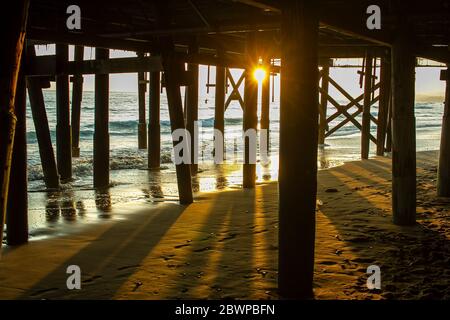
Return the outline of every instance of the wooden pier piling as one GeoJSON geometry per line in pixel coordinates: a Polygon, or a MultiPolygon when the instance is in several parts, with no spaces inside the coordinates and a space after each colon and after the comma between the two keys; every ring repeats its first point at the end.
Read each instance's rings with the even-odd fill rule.
{"type": "Polygon", "coordinates": [[[371,121],[370,116],[372,89],[372,81],[373,61],[373,57],[371,53],[367,52],[365,57],[364,80],[364,92],[363,111],[362,115],[361,136],[361,159],[368,159],[369,154],[370,142],[370,129],[371,121]]]}
{"type": "Polygon", "coordinates": [[[381,57],[380,74],[379,109],[378,113],[377,134],[377,145],[376,154],[380,156],[384,156],[386,137],[386,131],[387,133],[389,107],[391,94],[391,75],[390,54],[385,56],[381,57]]]}
{"type": "Polygon", "coordinates": [[[160,148],[161,144],[160,127],[160,71],[150,72],[149,97],[149,117],[148,140],[148,169],[158,169],[160,166],[160,148]]]}
{"type": "MultiPolygon", "coordinates": [[[[27,79],[28,95],[37,139],[39,147],[39,151],[45,184],[48,189],[57,189],[60,185],[59,175],[54,152],[51,137],[42,89],[40,79],[36,77],[28,77],[27,79]]],[[[30,64],[34,63],[35,53],[34,45],[27,48],[27,62],[30,64]]]]}
{"type": "Polygon", "coordinates": [[[243,188],[254,188],[256,181],[256,155],[251,154],[253,150],[256,154],[256,147],[252,147],[251,144],[256,144],[256,140],[254,141],[250,140],[251,135],[246,135],[253,129],[256,134],[257,126],[257,111],[258,89],[258,83],[256,79],[254,79],[253,73],[258,64],[258,58],[256,44],[256,35],[251,33],[247,35],[246,50],[246,61],[247,65],[245,70],[244,91],[244,102],[243,125],[244,134],[246,134],[244,142],[244,153],[243,176],[243,188]]]}
{"type": "MultiPolygon", "coordinates": [[[[72,141],[72,157],[79,157],[80,155],[79,141],[80,137],[80,128],[81,106],[82,99],[83,81],[83,74],[77,74],[72,77],[72,102],[71,100],[72,108],[71,119],[72,141]]],[[[74,61],[83,61],[84,57],[84,46],[75,46],[74,53],[74,61]]]]}
{"type": "Polygon", "coordinates": [[[317,7],[317,2],[302,0],[282,1],[281,45],[282,59],[281,83],[280,126],[279,195],[279,266],[278,283],[280,295],[284,298],[291,299],[311,298],[313,293],[314,250],[315,236],[315,220],[317,177],[318,107],[318,37],[319,25],[317,7]]]}
{"type": "MultiPolygon", "coordinates": [[[[386,140],[385,145],[386,143],[386,147],[385,151],[387,152],[391,152],[392,150],[392,106],[393,102],[392,91],[392,87],[391,89],[391,93],[389,101],[388,110],[387,120],[386,133],[386,140]]],[[[391,67],[391,74],[392,72],[392,65],[391,67]]]]}
{"type": "Polygon", "coordinates": [[[327,108],[328,100],[327,100],[329,85],[329,63],[324,63],[322,67],[322,75],[321,86],[322,90],[320,95],[319,116],[319,130],[318,141],[319,145],[325,145],[325,136],[327,125],[327,108]]]}
{"type": "Polygon", "coordinates": [[[267,149],[270,145],[269,140],[270,142],[270,59],[267,58],[264,63],[264,70],[266,71],[266,75],[262,81],[261,86],[261,112],[260,127],[261,131],[260,136],[260,149],[263,144],[263,139],[267,139],[267,149]],[[262,130],[266,130],[266,138],[263,137],[262,130]]]}
{"type": "MultiPolygon", "coordinates": [[[[183,116],[183,109],[180,88],[182,82],[181,78],[184,72],[184,67],[181,63],[177,63],[175,58],[173,41],[169,36],[161,39],[162,46],[163,48],[161,54],[163,67],[165,74],[165,80],[168,103],[169,114],[172,133],[176,130],[179,129],[185,130],[185,124],[183,116]]],[[[180,205],[181,204],[189,204],[193,202],[193,198],[191,181],[190,164],[189,164],[183,162],[175,165],[176,171],[180,205]]],[[[174,148],[178,142],[173,141],[174,148]]],[[[183,135],[182,139],[186,139],[187,137],[183,135]]]]}
{"type": "Polygon", "coordinates": [[[416,60],[411,48],[412,41],[408,36],[408,31],[406,27],[402,26],[397,35],[392,47],[392,92],[393,96],[392,117],[392,192],[393,222],[398,225],[410,225],[415,224],[416,214],[416,139],[414,108],[415,90],[415,68],[416,60]]]}
{"type": "MultiPolygon", "coordinates": [[[[198,172],[198,150],[196,146],[198,146],[198,130],[195,129],[195,122],[198,121],[199,96],[198,92],[199,86],[199,68],[198,64],[190,63],[188,65],[188,72],[190,75],[190,82],[186,89],[186,126],[187,130],[190,134],[191,140],[190,144],[191,148],[191,174],[194,175],[198,172]]],[[[196,39],[191,39],[188,53],[193,55],[198,53],[198,45],[196,39]]]]}
{"type": "Polygon", "coordinates": [[[448,64],[447,70],[442,70],[440,79],[446,82],[445,97],[444,108],[444,112],[442,122],[440,149],[439,163],[438,167],[437,190],[437,195],[443,197],[450,197],[450,69],[448,64]]]}
{"type": "Polygon", "coordinates": [[[11,166],[16,119],[14,107],[18,75],[20,68],[22,51],[24,44],[28,13],[29,1],[25,0],[20,0],[10,3],[8,10],[1,11],[0,18],[2,25],[0,29],[0,37],[2,40],[2,54],[0,57],[0,154],[0,246],[1,248],[3,237],[3,232],[6,216],[11,166]]]}
{"type": "MultiPolygon", "coordinates": [[[[145,72],[138,72],[138,99],[139,109],[138,132],[138,149],[147,149],[147,136],[146,113],[146,99],[147,83],[145,75],[145,72]]],[[[142,53],[138,53],[138,57],[143,58],[144,54],[142,53]]]]}
{"type": "MultiPolygon", "coordinates": [[[[93,175],[95,188],[105,188],[109,186],[109,116],[109,74],[95,74],[95,119],[94,140],[93,175]]],[[[107,60],[109,57],[109,49],[97,48],[95,50],[95,56],[96,60],[107,60]]]]}
{"type": "Polygon", "coordinates": [[[15,101],[15,112],[17,119],[14,138],[14,145],[12,157],[12,163],[10,177],[11,182],[9,186],[7,216],[7,241],[8,245],[19,245],[28,242],[28,213],[27,174],[27,156],[26,127],[26,83],[23,70],[24,66],[25,55],[22,56],[21,70],[18,77],[15,101]]]}
{"type": "MultiPolygon", "coordinates": [[[[225,106],[226,72],[226,67],[217,65],[216,67],[215,88],[215,109],[214,128],[222,133],[222,137],[224,140],[225,122],[225,106]]],[[[219,57],[223,57],[223,52],[219,48],[217,51],[219,57]]],[[[225,143],[223,139],[222,143],[218,142],[217,145],[223,145],[225,151],[225,143]]]]}
{"type": "Polygon", "coordinates": [[[64,67],[68,59],[68,45],[62,44],[56,44],[57,73],[56,77],[56,104],[57,114],[56,137],[57,161],[57,165],[61,180],[65,182],[72,180],[72,156],[71,137],[70,114],[69,87],[69,76],[64,67]]]}

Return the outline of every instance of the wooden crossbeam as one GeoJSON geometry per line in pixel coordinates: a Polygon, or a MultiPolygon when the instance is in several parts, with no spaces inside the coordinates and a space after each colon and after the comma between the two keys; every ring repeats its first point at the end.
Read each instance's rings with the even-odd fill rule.
{"type": "MultiPolygon", "coordinates": [[[[349,122],[352,122],[359,130],[363,130],[361,124],[355,119],[363,110],[362,106],[358,103],[364,98],[364,94],[362,94],[356,98],[354,98],[334,80],[328,76],[327,78],[332,85],[340,92],[350,101],[347,105],[343,106],[341,105],[325,91],[321,88],[319,88],[320,93],[324,95],[329,102],[337,109],[337,112],[330,116],[327,120],[327,124],[339,116],[343,114],[346,118],[341,122],[333,128],[329,130],[325,135],[326,138],[349,122]],[[349,108],[355,106],[359,109],[352,114],[347,113],[349,108]]],[[[371,100],[370,104],[372,105],[379,100],[379,95],[371,100]]],[[[380,86],[380,82],[371,89],[371,92],[375,92],[380,86]]],[[[370,119],[377,124],[378,122],[376,118],[372,115],[370,115],[370,119]]],[[[370,133],[370,140],[376,143],[376,138],[370,133]]],[[[324,76],[321,71],[320,76],[324,76]]]]}
{"type": "MultiPolygon", "coordinates": [[[[354,99],[352,97],[348,104],[344,106],[344,109],[347,110],[354,106],[355,106],[360,110],[362,110],[362,106],[357,102],[361,102],[359,101],[363,100],[364,94],[361,94],[361,95],[354,99]]],[[[327,118],[327,124],[336,118],[341,115],[341,112],[337,111],[337,112],[333,114],[327,118]]],[[[372,105],[379,100],[379,96],[377,96],[371,101],[371,105],[372,105]]],[[[378,84],[371,90],[375,91],[374,90],[378,89],[378,88],[380,84],[378,84]]]]}
{"type": "MultiPolygon", "coordinates": [[[[147,56],[143,57],[137,57],[115,58],[100,62],[95,60],[73,61],[69,61],[63,65],[68,74],[97,74],[151,72],[156,71],[162,71],[161,57],[157,56],[147,56]]],[[[222,57],[218,58],[210,54],[189,54],[177,52],[174,56],[177,62],[184,63],[191,63],[209,65],[218,65],[231,68],[245,68],[245,63],[237,57],[233,56],[222,57]]],[[[26,67],[26,76],[51,76],[56,74],[56,61],[55,56],[39,56],[33,64],[26,67]]],[[[271,66],[271,72],[279,72],[279,66],[271,66]]]]}
{"type": "MultiPolygon", "coordinates": [[[[350,120],[351,119],[347,118],[341,122],[337,125],[331,129],[326,132],[325,137],[327,137],[331,135],[350,121],[350,120]]],[[[327,123],[331,122],[334,119],[338,117],[341,113],[342,112],[338,111],[335,113],[327,119],[327,123]],[[332,117],[334,118],[328,121],[328,119],[332,118],[332,117]]],[[[353,118],[357,117],[358,115],[362,113],[362,109],[359,109],[350,115],[352,119],[353,118]]],[[[377,121],[374,123],[378,124],[378,121],[372,115],[372,121],[377,121]]],[[[377,97],[370,103],[372,104],[378,100],[377,97]]],[[[375,142],[377,140],[372,136],[371,140],[375,142]]]]}
{"type": "MultiPolygon", "coordinates": [[[[352,96],[335,81],[330,77],[328,77],[329,83],[330,83],[350,101],[353,101],[354,99],[352,96]]],[[[376,91],[380,86],[380,83],[377,83],[372,89],[371,91],[372,93],[376,91]]],[[[356,106],[359,108],[362,108],[362,106],[358,103],[356,106]]],[[[364,95],[362,94],[362,96],[361,94],[362,100],[364,95]]]]}
{"type": "MultiPolygon", "coordinates": [[[[354,104],[357,108],[362,110],[362,106],[357,102],[361,101],[364,97],[364,94],[362,94],[356,99],[355,99],[344,89],[335,81],[330,77],[328,77],[329,83],[330,83],[350,101],[350,106],[351,108],[354,104]]],[[[380,87],[380,83],[377,83],[376,85],[372,87],[371,92],[372,93],[374,93],[380,87]]],[[[372,105],[377,101],[379,100],[379,96],[372,98],[371,105],[372,105]]],[[[376,122],[376,120],[371,114],[371,119],[376,122]]]]}
{"type": "Polygon", "coordinates": [[[335,106],[338,111],[349,119],[357,128],[361,130],[362,127],[361,126],[357,121],[356,119],[352,118],[348,112],[333,98],[326,92],[321,88],[319,88],[319,92],[324,95],[331,104],[335,106]]]}
{"type": "MultiPolygon", "coordinates": [[[[347,117],[345,120],[341,122],[337,125],[328,131],[327,132],[325,135],[325,137],[331,136],[332,134],[341,128],[350,121],[347,117]]],[[[362,110],[358,110],[351,114],[352,119],[353,118],[354,118],[358,116],[358,115],[362,113],[362,110]]]]}
{"type": "Polygon", "coordinates": [[[232,89],[232,90],[225,103],[225,110],[226,110],[233,99],[233,95],[237,97],[239,102],[242,109],[244,108],[244,102],[240,94],[239,89],[242,83],[245,78],[245,72],[241,75],[237,82],[235,82],[229,70],[229,68],[226,68],[226,76],[227,78],[230,82],[232,89]]]}
{"type": "MultiPolygon", "coordinates": [[[[149,71],[161,71],[163,70],[160,57],[155,55],[154,57],[144,57],[136,58],[132,57],[126,58],[116,58],[99,61],[95,60],[73,61],[69,61],[65,63],[64,68],[68,74],[100,74],[123,73],[133,73],[149,71]]],[[[56,74],[56,61],[55,56],[41,56],[36,58],[32,64],[28,66],[26,72],[27,76],[51,76],[56,74]]]]}
{"type": "MultiPolygon", "coordinates": [[[[350,102],[346,105],[344,107],[345,110],[347,110],[356,105],[356,103],[362,100],[364,95],[362,94],[359,96],[354,100],[350,102]]],[[[327,123],[328,123],[332,121],[336,118],[342,114],[338,111],[337,112],[333,114],[327,118],[327,123]]],[[[358,110],[362,110],[362,108],[358,108],[358,110]]]]}

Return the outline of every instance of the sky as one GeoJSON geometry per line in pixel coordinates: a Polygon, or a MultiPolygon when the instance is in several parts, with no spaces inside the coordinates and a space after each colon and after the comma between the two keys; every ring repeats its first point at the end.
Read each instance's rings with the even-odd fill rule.
{"type": "MultiPolygon", "coordinates": [[[[445,91],[445,82],[439,80],[439,77],[441,68],[431,67],[418,67],[416,70],[416,95],[428,95],[443,96],[445,91]]],[[[357,96],[363,91],[359,86],[359,76],[357,72],[361,68],[330,68],[330,76],[353,96],[357,96]]],[[[110,74],[110,91],[119,92],[137,92],[137,74],[110,74]]],[[[199,88],[201,97],[206,96],[207,66],[200,65],[199,80],[200,81],[199,88]]],[[[36,48],[37,55],[53,55],[55,52],[54,45],[45,46],[41,45],[36,48]]],[[[86,75],[84,78],[83,90],[88,91],[94,91],[94,75],[86,75]]],[[[129,57],[135,57],[136,53],[117,50],[110,50],[110,58],[129,57]]],[[[353,65],[362,63],[360,59],[340,59],[334,62],[340,65],[350,64],[353,65]]],[[[95,58],[95,48],[85,47],[84,58],[88,60],[95,58]]],[[[215,67],[210,67],[210,82],[214,84],[215,74],[215,67]]],[[[274,83],[276,95],[279,91],[279,76],[275,76],[274,83]]],[[[69,59],[73,61],[74,47],[69,45],[69,59]]],[[[236,79],[241,74],[242,70],[232,70],[233,77],[236,79]]],[[[214,88],[211,88],[210,94],[214,94],[214,88]]],[[[50,90],[55,88],[53,82],[50,90]]],[[[331,87],[330,94],[335,90],[331,87]]]]}

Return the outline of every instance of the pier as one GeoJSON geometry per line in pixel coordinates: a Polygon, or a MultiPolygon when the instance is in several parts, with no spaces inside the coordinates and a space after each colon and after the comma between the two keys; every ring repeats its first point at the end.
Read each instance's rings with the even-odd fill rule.
{"type": "MultiPolygon", "coordinates": [[[[278,196],[278,251],[278,289],[281,299],[313,298],[316,235],[317,151],[331,135],[350,123],[361,131],[361,159],[368,159],[370,148],[375,146],[378,157],[391,153],[392,223],[399,226],[413,226],[417,219],[416,187],[415,70],[419,57],[450,65],[448,1],[410,2],[380,0],[372,2],[382,9],[381,29],[367,29],[366,1],[314,1],[300,0],[284,1],[254,0],[130,1],[104,5],[103,1],[81,1],[81,30],[69,30],[66,26],[68,0],[15,0],[10,10],[1,12],[3,51],[0,62],[0,187],[0,239],[6,223],[7,245],[24,245],[28,239],[27,207],[26,94],[27,89],[36,130],[46,188],[55,189],[72,179],[72,158],[80,156],[80,125],[83,75],[95,75],[95,122],[92,188],[107,189],[110,183],[109,126],[109,74],[135,73],[139,99],[136,108],[138,122],[137,149],[147,149],[149,170],[159,170],[161,158],[160,95],[163,87],[167,95],[171,130],[186,129],[193,145],[198,134],[193,126],[199,117],[199,64],[215,68],[214,84],[207,85],[215,88],[214,113],[214,129],[225,132],[225,111],[232,101],[237,101],[243,110],[243,130],[270,129],[271,75],[280,76],[280,132],[278,196]],[[358,67],[363,94],[354,98],[330,74],[334,59],[355,58],[362,62],[358,67]],[[56,129],[56,151],[52,147],[42,91],[51,81],[56,83],[57,124],[56,129]],[[36,56],[34,45],[55,43],[55,56],[36,56]],[[111,58],[108,52],[112,49],[136,52],[136,57],[111,58]],[[265,71],[260,101],[254,72],[258,67],[265,71]],[[329,93],[332,87],[349,100],[345,106],[340,103],[329,93]],[[95,47],[95,58],[89,60],[83,54],[84,47],[95,47]],[[234,79],[229,69],[243,69],[240,79],[234,79]],[[75,46],[75,58],[69,61],[69,46],[75,46]],[[332,128],[331,121],[343,116],[343,120],[332,128]],[[257,106],[261,103],[261,118],[258,125],[257,106]],[[376,104],[378,111],[376,117],[372,111],[376,104]],[[183,86],[187,97],[180,95],[183,86]],[[327,114],[331,105],[335,113],[327,114]],[[68,93],[72,85],[72,98],[68,93]]],[[[449,70],[441,73],[441,80],[446,82],[445,111],[443,120],[439,166],[436,174],[438,195],[450,197],[450,163],[449,70]]],[[[198,171],[195,152],[190,153],[191,162],[175,165],[180,207],[189,210],[195,199],[191,181],[198,171]]],[[[256,166],[252,159],[250,138],[245,139],[242,188],[254,193],[256,181],[256,166]]]]}

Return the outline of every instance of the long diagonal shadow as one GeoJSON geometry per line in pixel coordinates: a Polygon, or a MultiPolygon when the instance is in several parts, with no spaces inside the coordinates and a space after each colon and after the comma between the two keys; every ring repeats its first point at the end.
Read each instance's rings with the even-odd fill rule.
{"type": "Polygon", "coordinates": [[[256,247],[255,240],[255,234],[261,231],[261,227],[256,224],[255,218],[256,214],[255,207],[255,189],[244,189],[238,194],[234,194],[230,193],[222,195],[220,201],[229,202],[233,203],[224,232],[218,240],[221,244],[220,254],[217,262],[216,273],[214,280],[213,289],[221,293],[220,297],[224,298],[248,298],[253,291],[254,280],[258,271],[255,265],[254,259],[256,247]],[[234,288],[240,288],[238,292],[234,288]]]}
{"type": "Polygon", "coordinates": [[[204,215],[195,236],[185,249],[183,256],[183,262],[178,270],[178,278],[170,280],[165,297],[174,299],[187,298],[244,298],[249,296],[252,290],[250,285],[251,277],[257,272],[253,268],[253,240],[254,232],[258,230],[255,226],[254,221],[255,212],[254,205],[254,190],[230,190],[217,193],[213,196],[212,203],[205,212],[198,212],[199,215],[204,215]]]}
{"type": "MultiPolygon", "coordinates": [[[[449,293],[441,290],[443,284],[441,274],[449,271],[448,261],[450,254],[450,242],[444,234],[430,228],[421,222],[411,227],[402,227],[393,225],[389,189],[390,170],[383,169],[384,165],[370,161],[362,163],[349,163],[341,167],[319,172],[318,198],[325,200],[318,214],[318,235],[316,246],[323,255],[316,255],[316,285],[326,287],[328,291],[335,287],[352,297],[364,298],[369,292],[366,286],[366,268],[372,264],[380,266],[382,274],[382,293],[385,298],[416,299],[426,297],[439,299],[449,293]],[[327,243],[333,246],[328,254],[324,254],[324,247],[327,243]],[[336,284],[338,277],[347,276],[346,281],[341,281],[341,288],[336,284]],[[337,234],[322,234],[333,229],[337,234]],[[336,192],[330,193],[330,188],[336,192]]],[[[418,198],[427,197],[424,190],[418,189],[418,198]]],[[[423,215],[418,217],[418,221],[425,219],[423,215]]]]}
{"type": "Polygon", "coordinates": [[[134,271],[139,267],[142,260],[149,254],[184,211],[187,206],[175,205],[169,205],[170,209],[165,206],[154,211],[144,210],[135,214],[128,221],[118,221],[96,239],[59,265],[50,273],[22,295],[21,299],[36,298],[65,298],[102,299],[110,299],[134,271]],[[82,290],[68,290],[66,286],[67,277],[66,270],[69,265],[78,265],[82,273],[82,290]],[[98,290],[99,286],[103,290],[98,290]]]}

